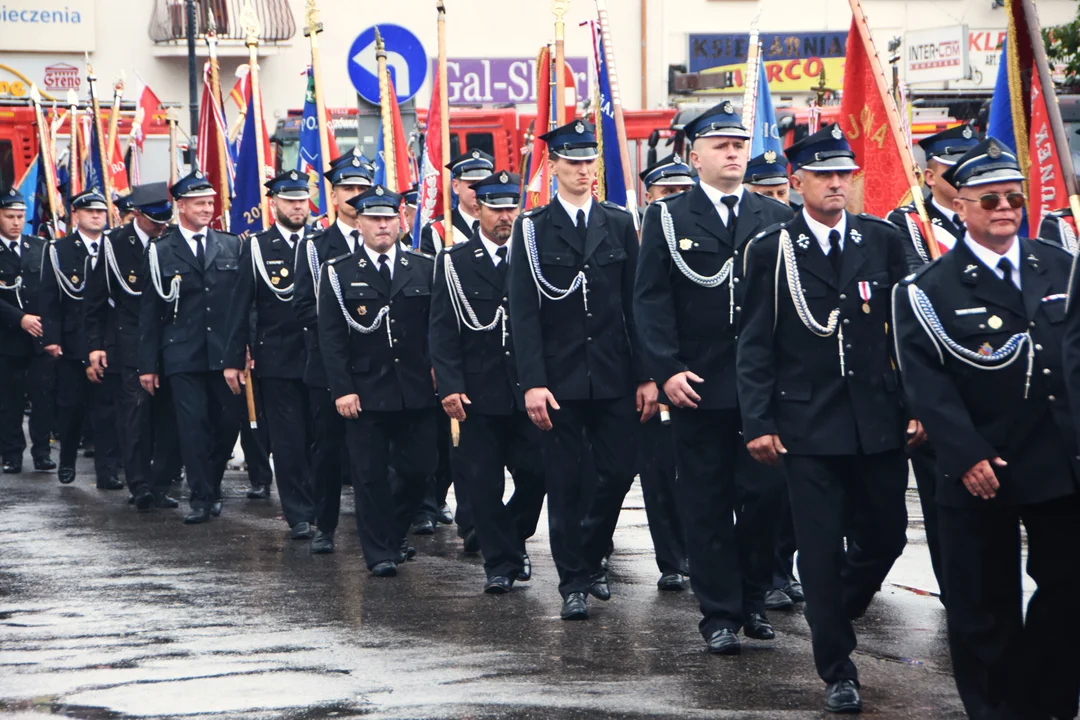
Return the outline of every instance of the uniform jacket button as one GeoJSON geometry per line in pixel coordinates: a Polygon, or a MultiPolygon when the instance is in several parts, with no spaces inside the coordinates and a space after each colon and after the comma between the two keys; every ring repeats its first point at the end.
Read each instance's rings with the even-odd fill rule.
{"type": "Polygon", "coordinates": [[[846,294],[840,294],[839,296],[839,300],[843,301],[846,300],[846,294]]]}

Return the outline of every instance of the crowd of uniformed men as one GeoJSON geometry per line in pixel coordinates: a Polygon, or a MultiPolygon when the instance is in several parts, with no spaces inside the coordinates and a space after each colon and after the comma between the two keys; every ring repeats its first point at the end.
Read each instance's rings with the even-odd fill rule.
{"type": "Polygon", "coordinates": [[[593,128],[579,120],[545,134],[558,191],[550,204],[519,214],[521,178],[474,150],[449,163],[458,204],[452,216],[415,229],[416,192],[402,197],[373,183],[373,167],[358,151],[337,158],[327,173],[337,218],[326,230],[308,226],[308,176],[287,171],[267,183],[276,224],[248,241],[210,228],[215,190],[197,170],[167,189],[163,183],[134,188],[132,221],[109,232],[104,197],[90,189],[71,201],[73,232],[50,243],[24,234],[24,200],[14,189],[0,192],[0,445],[6,474],[22,471],[24,405],[29,398],[31,455],[36,470],[51,470],[50,435],[60,439],[58,480],[71,484],[85,427],[92,428],[98,488],[120,489],[119,466],[138,509],[178,507],[169,489],[184,469],[190,493],[189,525],[222,514],[221,477],[242,429],[253,500],[269,497],[269,451],[290,538],[311,539],[312,553],[333,553],[343,483],[352,485],[363,558],[375,577],[393,576],[415,553],[407,538],[453,520],[444,501],[452,481],[465,550],[483,553],[486,593],[505,593],[532,575],[526,547],[547,496],[551,546],[566,620],[588,618],[588,595],[608,601],[607,560],[624,495],[640,475],[663,590],[693,589],[701,608],[700,630],[710,653],[738,655],[740,638],[774,639],[766,612],[804,601],[827,711],[861,710],[853,628],[904,548],[909,459],[917,479],[933,566],[942,590],[958,690],[972,718],[1073,718],[1078,713],[1077,627],[1069,618],[1080,584],[1072,565],[1080,548],[1080,465],[1071,399],[1080,387],[1080,320],[1069,302],[1072,232],[1062,212],[1049,217],[1044,240],[1020,239],[1024,179],[1010,149],[963,126],[922,140],[932,237],[924,237],[913,205],[897,209],[888,220],[846,212],[857,160],[834,124],[790,146],[786,158],[770,153],[748,160],[748,131],[726,101],[685,126],[689,162],[671,155],[641,173],[649,204],[639,232],[630,212],[592,197],[598,154],[593,128]],[[1039,587],[1023,614],[1020,524],[1028,541],[1027,571],[1039,587]],[[257,389],[259,428],[247,433],[243,383],[257,389]],[[506,471],[513,476],[514,496],[503,503],[506,471]],[[797,547],[800,584],[791,570],[797,547]],[[789,189],[805,204],[790,207],[789,189]]]}

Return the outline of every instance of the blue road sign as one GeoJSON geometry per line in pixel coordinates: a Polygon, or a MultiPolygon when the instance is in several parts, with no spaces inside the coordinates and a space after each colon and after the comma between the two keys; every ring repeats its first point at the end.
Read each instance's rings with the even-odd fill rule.
{"type": "MultiPolygon", "coordinates": [[[[420,40],[409,29],[393,24],[381,24],[377,27],[384,40],[390,74],[394,81],[398,102],[402,103],[412,98],[424,83],[428,69],[428,56],[420,40]]],[[[347,59],[349,76],[360,97],[373,104],[379,103],[375,31],[374,25],[360,33],[349,49],[347,59]]]]}

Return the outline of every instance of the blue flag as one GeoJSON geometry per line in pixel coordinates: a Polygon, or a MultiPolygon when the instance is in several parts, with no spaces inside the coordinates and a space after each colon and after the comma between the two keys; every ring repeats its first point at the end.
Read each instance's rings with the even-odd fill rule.
{"type": "Polygon", "coordinates": [[[600,130],[603,141],[603,153],[604,179],[606,199],[611,202],[623,207],[627,206],[627,190],[612,97],[609,70],[602,40],[596,43],[599,95],[599,108],[601,115],[601,126],[600,130]]]}
{"type": "Polygon", "coordinates": [[[262,172],[258,162],[258,145],[260,138],[255,127],[255,114],[253,106],[253,99],[249,99],[242,140],[239,150],[234,184],[235,193],[230,210],[230,231],[242,237],[261,232],[263,228],[261,213],[261,186],[263,181],[262,172]]]}
{"type": "Polygon", "coordinates": [[[751,128],[752,134],[750,157],[756,157],[767,151],[775,151],[778,155],[783,154],[784,146],[779,134],[764,61],[759,63],[757,97],[755,113],[755,127],[751,128]]]}
{"type": "Polygon", "coordinates": [[[100,150],[98,122],[92,120],[91,125],[90,151],[85,171],[84,189],[94,189],[103,194],[105,193],[105,173],[100,150]]]}
{"type": "MultiPolygon", "coordinates": [[[[1007,47],[1008,37],[1002,43],[1001,54],[999,60],[999,67],[991,102],[987,127],[987,136],[992,136],[1007,146],[1015,153],[1017,152],[1015,128],[1013,115],[1012,100],[1009,81],[1007,47]]],[[[1028,237],[1028,222],[1026,207],[1018,233],[1020,237],[1028,237]]]]}
{"type": "Polygon", "coordinates": [[[47,208],[47,190],[38,187],[45,178],[41,170],[41,157],[40,152],[34,159],[18,185],[17,190],[23,195],[26,205],[25,215],[26,221],[26,234],[36,235],[43,218],[38,216],[44,202],[47,208]]]}
{"type": "Polygon", "coordinates": [[[308,80],[299,135],[299,150],[296,169],[317,178],[313,186],[312,208],[317,203],[317,215],[327,214],[327,199],[323,196],[321,176],[324,165],[321,150],[317,108],[314,90],[314,83],[311,68],[308,68],[308,80]]]}

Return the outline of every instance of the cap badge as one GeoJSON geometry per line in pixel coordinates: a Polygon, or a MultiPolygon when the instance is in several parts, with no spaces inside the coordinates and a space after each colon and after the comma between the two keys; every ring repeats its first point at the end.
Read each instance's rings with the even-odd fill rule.
{"type": "Polygon", "coordinates": [[[509,179],[508,175],[504,170],[499,177],[500,182],[505,183],[503,184],[508,183],[509,179]]]}
{"type": "Polygon", "coordinates": [[[382,196],[384,195],[384,191],[382,187],[378,186],[375,190],[375,194],[378,196],[382,196]]]}
{"type": "Polygon", "coordinates": [[[585,130],[583,123],[579,122],[575,125],[575,131],[579,134],[583,134],[585,130]]]}
{"type": "Polygon", "coordinates": [[[676,154],[674,154],[672,160],[673,164],[681,164],[684,162],[683,161],[680,155],[676,154]]]}
{"type": "Polygon", "coordinates": [[[294,171],[290,173],[290,179],[294,181],[298,179],[298,174],[294,171]]]}
{"type": "Polygon", "coordinates": [[[839,125],[835,124],[833,128],[831,133],[833,138],[840,141],[843,137],[843,133],[839,125]]]}
{"type": "Polygon", "coordinates": [[[987,155],[992,159],[998,159],[1001,155],[1001,149],[997,145],[991,144],[987,151],[987,155]]]}
{"type": "Polygon", "coordinates": [[[965,125],[963,129],[962,134],[963,138],[968,139],[972,139],[973,133],[970,125],[965,125]]]}
{"type": "Polygon", "coordinates": [[[481,158],[480,153],[477,149],[472,152],[472,158],[478,160],[481,158]]]}
{"type": "Polygon", "coordinates": [[[721,110],[726,114],[734,114],[734,109],[732,103],[729,101],[723,104],[721,110]]]}
{"type": "Polygon", "coordinates": [[[198,179],[204,179],[204,177],[200,170],[195,173],[195,178],[198,179]]]}
{"type": "Polygon", "coordinates": [[[777,155],[775,151],[769,150],[764,153],[764,159],[767,164],[772,164],[776,163],[777,155]]]}
{"type": "Polygon", "coordinates": [[[9,195],[14,196],[16,193],[15,189],[13,188],[9,190],[9,195]]]}

